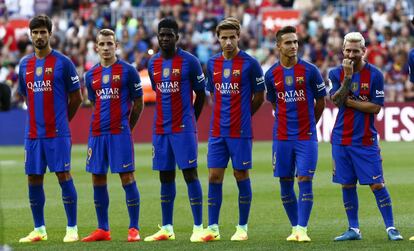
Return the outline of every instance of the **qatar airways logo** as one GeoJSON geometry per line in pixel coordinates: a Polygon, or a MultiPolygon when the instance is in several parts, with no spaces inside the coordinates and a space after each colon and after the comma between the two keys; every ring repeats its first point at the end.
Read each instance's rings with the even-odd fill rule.
{"type": "Polygon", "coordinates": [[[305,98],[304,90],[289,90],[291,91],[279,92],[277,94],[278,98],[286,103],[295,102],[306,101],[306,96],[305,98]]]}
{"type": "Polygon", "coordinates": [[[95,90],[96,96],[101,100],[115,99],[119,99],[120,97],[119,88],[101,88],[103,89],[99,89],[95,90]]]}
{"type": "Polygon", "coordinates": [[[175,93],[180,91],[180,86],[179,81],[164,81],[156,83],[156,88],[162,93],[175,93]]]}
{"type": "Polygon", "coordinates": [[[222,95],[240,94],[240,88],[239,83],[231,83],[226,82],[222,83],[215,83],[215,89],[222,95]]]}
{"type": "Polygon", "coordinates": [[[52,91],[52,85],[50,80],[45,80],[47,81],[40,80],[42,81],[27,82],[26,85],[28,89],[33,91],[34,92],[48,92],[52,91]]]}

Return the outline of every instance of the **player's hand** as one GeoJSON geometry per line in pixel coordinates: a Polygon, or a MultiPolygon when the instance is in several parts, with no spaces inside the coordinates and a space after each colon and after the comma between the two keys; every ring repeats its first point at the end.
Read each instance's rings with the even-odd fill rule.
{"type": "Polygon", "coordinates": [[[351,59],[343,59],[342,65],[344,70],[344,73],[345,77],[352,77],[353,73],[353,69],[354,63],[351,59]]]}

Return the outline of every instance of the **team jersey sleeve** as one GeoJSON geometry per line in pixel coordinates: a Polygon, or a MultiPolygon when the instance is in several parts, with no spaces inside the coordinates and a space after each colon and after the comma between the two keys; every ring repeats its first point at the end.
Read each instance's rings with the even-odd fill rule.
{"type": "Polygon", "coordinates": [[[326,88],[325,83],[318,69],[314,66],[312,66],[312,79],[311,83],[312,89],[314,93],[314,97],[317,98],[325,97],[326,95],[326,88]]]}
{"type": "Polygon", "coordinates": [[[130,66],[128,68],[128,86],[130,93],[130,95],[131,99],[135,99],[143,96],[143,92],[141,82],[139,75],[137,71],[134,67],[130,66]]]}
{"type": "Polygon", "coordinates": [[[274,103],[276,102],[276,91],[273,82],[273,78],[272,74],[271,69],[267,71],[265,75],[266,96],[266,98],[269,102],[274,103]]]}
{"type": "Polygon", "coordinates": [[[19,81],[18,90],[19,94],[23,96],[27,96],[27,93],[25,79],[25,72],[23,72],[23,61],[21,61],[19,68],[19,81]]]}
{"type": "Polygon", "coordinates": [[[155,91],[156,91],[155,80],[154,82],[153,75],[154,71],[153,66],[153,59],[151,58],[148,62],[147,68],[148,70],[148,74],[151,84],[152,89],[155,91]]]}
{"type": "Polygon", "coordinates": [[[409,77],[411,82],[414,83],[414,49],[410,51],[408,59],[409,71],[409,77]]]}
{"type": "Polygon", "coordinates": [[[65,70],[64,83],[65,83],[67,91],[70,92],[76,91],[76,90],[80,89],[80,80],[75,67],[71,60],[65,58],[65,65],[66,63],[65,70]]]}
{"type": "Polygon", "coordinates": [[[339,91],[340,85],[341,87],[340,81],[338,76],[339,75],[335,73],[338,71],[332,70],[331,70],[328,75],[329,87],[329,95],[331,96],[335,94],[338,89],[339,91]]]}
{"type": "Polygon", "coordinates": [[[210,60],[209,59],[207,66],[207,75],[206,90],[210,92],[214,92],[214,82],[213,84],[214,80],[212,74],[213,69],[211,69],[213,62],[210,60]]]}
{"type": "Polygon", "coordinates": [[[85,81],[85,83],[87,90],[88,94],[88,98],[91,102],[95,102],[95,95],[94,91],[92,87],[92,77],[90,73],[91,72],[87,72],[84,77],[85,81]]]}
{"type": "Polygon", "coordinates": [[[371,92],[370,94],[371,98],[370,102],[374,103],[381,106],[384,106],[384,78],[382,73],[378,71],[376,71],[371,82],[372,83],[372,87],[370,91],[371,92]]]}
{"type": "Polygon", "coordinates": [[[265,89],[264,78],[263,71],[259,64],[255,59],[251,59],[251,67],[250,71],[251,77],[251,83],[253,84],[252,88],[253,92],[257,92],[264,91],[265,89]]]}
{"type": "Polygon", "coordinates": [[[192,89],[196,91],[199,90],[203,90],[205,87],[205,77],[203,72],[201,66],[200,62],[194,57],[189,57],[189,67],[190,81],[192,84],[192,89]]]}

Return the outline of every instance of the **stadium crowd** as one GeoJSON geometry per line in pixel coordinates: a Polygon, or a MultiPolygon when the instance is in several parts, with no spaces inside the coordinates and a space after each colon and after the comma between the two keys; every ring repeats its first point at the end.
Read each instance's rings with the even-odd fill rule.
{"type": "MultiPolygon", "coordinates": [[[[171,1],[157,0],[0,0],[0,81],[10,86],[12,91],[12,107],[22,107],[22,99],[17,95],[18,77],[18,62],[23,56],[33,52],[33,47],[27,33],[17,38],[13,37],[13,30],[8,21],[17,18],[30,18],[37,14],[44,13],[52,17],[53,27],[52,47],[69,56],[74,63],[80,76],[98,62],[99,58],[94,48],[95,38],[99,29],[108,28],[115,30],[120,45],[117,53],[123,59],[131,63],[140,71],[146,69],[147,63],[152,54],[157,51],[156,26],[161,18],[172,15],[179,23],[181,37],[179,43],[182,48],[191,52],[198,57],[204,69],[209,58],[220,50],[214,31],[218,21],[227,16],[233,16],[242,21],[242,36],[239,46],[257,59],[265,72],[278,58],[277,52],[274,48],[275,42],[275,34],[261,35],[260,11],[267,7],[301,9],[301,21],[297,26],[301,47],[300,56],[316,64],[326,80],[331,67],[341,63],[343,35],[352,31],[361,31],[367,42],[366,60],[381,69],[385,77],[386,102],[414,101],[414,88],[408,79],[407,55],[409,50],[414,47],[414,28],[410,23],[410,12],[413,8],[411,1],[403,0],[378,1],[374,0],[346,1],[314,0],[310,1],[298,0],[175,0],[171,1]]],[[[84,102],[88,102],[86,96],[86,90],[84,87],[84,102]]]]}

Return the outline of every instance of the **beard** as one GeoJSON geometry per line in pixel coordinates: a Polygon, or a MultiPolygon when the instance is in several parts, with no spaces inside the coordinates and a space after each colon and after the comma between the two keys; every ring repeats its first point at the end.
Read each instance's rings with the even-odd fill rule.
{"type": "Polygon", "coordinates": [[[44,42],[46,43],[39,42],[41,43],[33,43],[34,47],[39,50],[40,50],[44,49],[48,47],[48,43],[44,42]]]}

